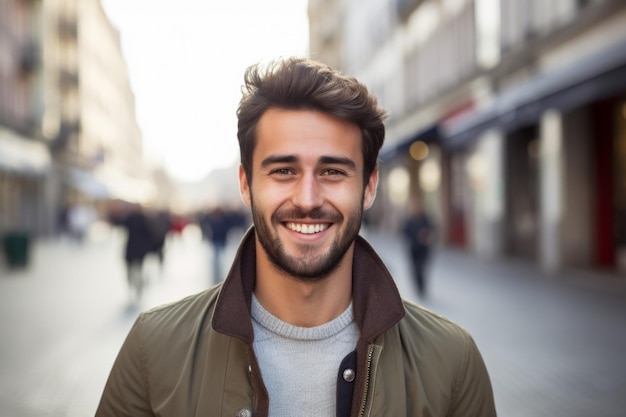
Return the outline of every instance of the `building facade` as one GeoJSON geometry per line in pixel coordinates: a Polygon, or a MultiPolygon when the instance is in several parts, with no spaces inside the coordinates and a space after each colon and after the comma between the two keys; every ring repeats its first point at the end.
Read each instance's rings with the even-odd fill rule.
{"type": "Polygon", "coordinates": [[[0,0],[0,232],[27,229],[45,229],[47,224],[47,213],[45,208],[46,186],[46,177],[51,169],[52,162],[47,142],[41,134],[40,122],[43,111],[43,90],[44,74],[42,64],[42,35],[41,31],[42,3],[37,1],[0,0]]]}
{"type": "Polygon", "coordinates": [[[390,111],[387,142],[382,153],[380,198],[371,216],[383,227],[397,228],[411,198],[421,198],[438,219],[442,244],[464,248],[486,257],[508,256],[529,259],[548,269],[583,267],[626,271],[626,175],[626,131],[626,2],[615,0],[340,0],[310,1],[311,56],[323,60],[330,55],[336,67],[365,81],[390,111]],[[312,21],[338,8],[340,23],[334,36],[323,35],[334,42],[320,41],[322,24],[312,21]],[[329,53],[324,46],[333,45],[329,53]]]}
{"type": "Polygon", "coordinates": [[[155,188],[150,178],[150,169],[143,163],[142,134],[136,120],[135,101],[130,84],[128,70],[122,53],[119,32],[112,25],[98,0],[0,0],[0,236],[14,231],[27,232],[33,235],[50,235],[59,230],[59,217],[67,204],[87,204],[102,210],[107,201],[118,199],[131,202],[147,202],[155,196],[155,188]]]}

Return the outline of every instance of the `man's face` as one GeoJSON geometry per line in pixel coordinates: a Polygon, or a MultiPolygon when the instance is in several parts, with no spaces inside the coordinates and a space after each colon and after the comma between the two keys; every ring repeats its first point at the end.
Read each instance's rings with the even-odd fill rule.
{"type": "Polygon", "coordinates": [[[252,160],[252,178],[250,183],[240,167],[240,181],[242,197],[247,204],[251,205],[257,238],[270,262],[282,272],[301,279],[314,280],[324,278],[337,267],[352,244],[360,228],[363,210],[369,208],[374,201],[377,182],[377,170],[363,186],[363,157],[361,147],[361,132],[357,125],[317,111],[270,109],[260,119],[257,130],[257,141],[252,160]]]}

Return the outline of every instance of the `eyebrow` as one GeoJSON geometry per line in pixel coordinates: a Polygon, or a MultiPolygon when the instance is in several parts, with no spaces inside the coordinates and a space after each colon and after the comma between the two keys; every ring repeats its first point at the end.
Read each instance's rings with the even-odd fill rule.
{"type": "Polygon", "coordinates": [[[266,168],[271,165],[275,164],[288,163],[293,163],[298,161],[298,157],[291,155],[271,155],[264,159],[261,163],[261,168],[266,168]]]}
{"type": "Polygon", "coordinates": [[[324,156],[320,158],[319,162],[324,165],[330,164],[335,165],[343,165],[350,169],[355,170],[356,170],[356,166],[355,162],[350,159],[345,157],[340,157],[324,156]]]}
{"type": "MultiPolygon", "coordinates": [[[[271,165],[275,164],[288,163],[295,163],[299,161],[299,158],[293,155],[271,155],[264,159],[261,163],[261,168],[266,168],[271,165]]],[[[341,165],[345,166],[350,169],[356,170],[356,166],[355,162],[348,158],[344,157],[323,156],[319,158],[319,163],[323,165],[341,165]]]]}

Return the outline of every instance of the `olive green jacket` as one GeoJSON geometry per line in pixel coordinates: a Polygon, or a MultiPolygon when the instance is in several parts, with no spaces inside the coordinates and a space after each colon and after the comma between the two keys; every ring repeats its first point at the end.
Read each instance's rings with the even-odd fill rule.
{"type": "MultiPolygon", "coordinates": [[[[264,417],[268,415],[269,399],[253,349],[253,330],[250,313],[251,297],[255,282],[255,257],[254,230],[251,229],[243,240],[227,279],[218,286],[171,304],[155,308],[140,315],[128,335],[113,366],[96,413],[97,417],[187,416],[264,417]]],[[[342,370],[338,370],[338,416],[491,417],[496,415],[489,377],[481,356],[470,335],[456,324],[400,297],[391,275],[369,244],[359,237],[356,241],[353,268],[353,310],[360,332],[354,363],[357,378],[341,381],[342,370]]],[[[299,372],[294,364],[294,384],[308,371],[299,372]]]]}

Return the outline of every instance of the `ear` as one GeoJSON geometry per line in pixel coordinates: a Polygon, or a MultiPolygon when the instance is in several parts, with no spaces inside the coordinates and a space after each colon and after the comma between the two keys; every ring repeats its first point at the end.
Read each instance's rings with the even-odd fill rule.
{"type": "Polygon", "coordinates": [[[377,188],[378,182],[378,167],[376,167],[371,174],[364,190],[363,207],[364,210],[368,210],[373,204],[376,197],[377,188]]]}
{"type": "Polygon", "coordinates": [[[251,206],[251,201],[250,186],[244,169],[241,164],[239,167],[239,176],[240,194],[243,201],[247,206],[251,206]]]}

